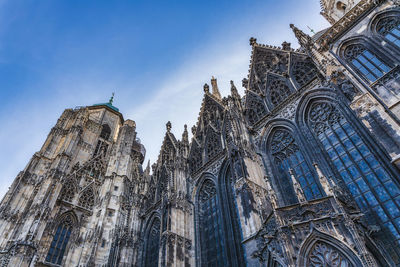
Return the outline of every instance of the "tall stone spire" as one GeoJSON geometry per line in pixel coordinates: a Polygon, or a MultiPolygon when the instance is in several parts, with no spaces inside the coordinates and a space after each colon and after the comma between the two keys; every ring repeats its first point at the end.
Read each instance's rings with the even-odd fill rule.
{"type": "Polygon", "coordinates": [[[295,26],[293,25],[295,24],[290,24],[290,27],[293,31],[301,47],[302,47],[307,50],[308,50],[311,48],[312,44],[312,40],[310,36],[306,34],[295,26]]]}
{"type": "Polygon", "coordinates": [[[221,97],[217,83],[217,80],[213,75],[211,79],[212,91],[212,95],[219,99],[221,99],[221,97]]]}

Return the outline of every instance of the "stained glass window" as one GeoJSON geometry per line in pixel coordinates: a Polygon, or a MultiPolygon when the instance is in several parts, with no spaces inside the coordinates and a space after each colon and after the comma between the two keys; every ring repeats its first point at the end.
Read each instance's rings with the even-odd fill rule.
{"type": "Polygon", "coordinates": [[[377,28],[378,33],[379,33],[388,40],[400,48],[400,17],[396,16],[390,16],[379,21],[377,28]]]}
{"type": "Polygon", "coordinates": [[[146,250],[145,267],[151,267],[158,266],[159,253],[160,235],[160,220],[157,218],[155,218],[152,224],[148,234],[146,245],[146,250]]]}
{"type": "MultiPolygon", "coordinates": [[[[290,176],[290,170],[292,170],[295,177],[301,186],[307,200],[315,199],[323,196],[313,173],[306,162],[302,152],[301,152],[292,135],[287,129],[278,129],[273,132],[269,152],[270,150],[276,167],[277,167],[280,181],[278,181],[284,191],[283,195],[289,196],[288,192],[293,192],[290,176]]],[[[296,201],[295,198],[287,198],[289,205],[296,201]]]]}
{"type": "Polygon", "coordinates": [[[219,199],[217,195],[215,184],[210,180],[206,180],[200,189],[198,202],[199,222],[200,243],[201,255],[201,266],[211,267],[212,266],[227,266],[228,262],[227,260],[223,235],[222,215],[221,215],[219,199]]]}
{"type": "Polygon", "coordinates": [[[348,46],[345,50],[344,55],[347,61],[351,62],[354,67],[366,78],[370,81],[373,82],[380,78],[386,73],[390,71],[390,69],[383,61],[370,51],[362,44],[356,44],[348,46]]]}
{"type": "Polygon", "coordinates": [[[371,210],[379,217],[383,226],[390,230],[397,241],[400,245],[400,190],[389,174],[382,166],[381,162],[365,143],[354,128],[334,105],[326,102],[317,102],[312,105],[309,114],[309,123],[324,148],[362,211],[371,210]]]}
{"type": "Polygon", "coordinates": [[[64,218],[64,219],[58,226],[56,230],[56,232],[51,243],[48,253],[46,257],[46,261],[54,264],[61,265],[66,248],[67,245],[71,235],[72,229],[73,221],[70,215],[69,215],[64,218]]]}

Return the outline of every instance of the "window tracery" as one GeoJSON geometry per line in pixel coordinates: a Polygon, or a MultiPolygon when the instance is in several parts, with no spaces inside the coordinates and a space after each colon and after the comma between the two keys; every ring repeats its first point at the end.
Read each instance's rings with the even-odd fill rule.
{"type": "Polygon", "coordinates": [[[299,60],[295,62],[292,68],[292,74],[295,80],[300,87],[302,87],[308,83],[312,80],[317,76],[317,70],[313,63],[311,59],[308,58],[303,60],[299,60]]]}
{"type": "Polygon", "coordinates": [[[340,110],[334,105],[328,102],[318,101],[312,104],[308,114],[308,122],[312,130],[319,140],[323,148],[327,153],[333,164],[356,201],[361,210],[368,210],[377,216],[381,222],[382,226],[390,231],[395,239],[400,245],[400,189],[391,176],[383,167],[381,162],[370,149],[352,125],[347,120],[340,110]]]}
{"type": "Polygon", "coordinates": [[[69,180],[66,180],[63,187],[60,196],[61,194],[61,199],[65,200],[63,201],[71,202],[73,201],[75,194],[75,187],[72,180],[68,179],[69,180]]]}
{"type": "Polygon", "coordinates": [[[66,250],[66,247],[71,236],[73,225],[74,220],[69,213],[58,225],[52,241],[46,258],[46,262],[52,263],[54,264],[61,265],[64,254],[66,250]]]}
{"type": "Polygon", "coordinates": [[[307,266],[314,267],[330,266],[333,267],[353,267],[353,264],[337,249],[332,246],[322,242],[316,242],[311,251],[308,258],[307,266]]]}
{"type": "Polygon", "coordinates": [[[395,45],[400,48],[400,17],[398,16],[390,16],[380,20],[377,26],[377,32],[383,36],[384,38],[388,40],[395,45]]]}
{"type": "Polygon", "coordinates": [[[270,99],[271,103],[275,106],[279,104],[285,100],[290,94],[290,90],[288,86],[285,81],[277,79],[276,79],[272,81],[269,86],[269,91],[270,99]]]}
{"type": "Polygon", "coordinates": [[[371,82],[375,81],[381,77],[386,73],[390,71],[390,68],[378,57],[374,53],[369,50],[361,43],[353,44],[346,47],[344,51],[344,58],[349,62],[366,78],[371,82]]]}
{"type": "Polygon", "coordinates": [[[247,111],[246,109],[248,119],[250,123],[250,124],[254,124],[260,120],[267,112],[266,108],[264,104],[261,99],[258,98],[250,93],[248,94],[247,105],[247,111]]]}
{"type": "Polygon", "coordinates": [[[88,188],[82,193],[79,199],[78,205],[82,207],[90,210],[92,209],[94,205],[94,201],[95,199],[93,190],[90,188],[88,188]]]}
{"type": "Polygon", "coordinates": [[[145,261],[145,266],[148,267],[158,266],[159,253],[160,237],[160,226],[161,224],[159,218],[155,218],[149,230],[147,238],[145,256],[146,254],[145,261]]]}
{"type": "Polygon", "coordinates": [[[209,160],[216,156],[221,150],[221,140],[220,135],[213,130],[210,125],[206,139],[206,150],[207,160],[209,160]]]}
{"type": "MultiPolygon", "coordinates": [[[[322,197],[322,194],[314,175],[309,167],[292,134],[288,130],[280,128],[282,129],[276,129],[272,134],[269,150],[271,152],[273,160],[278,169],[279,183],[284,191],[283,195],[293,191],[289,176],[292,169],[293,170],[293,174],[298,182],[299,182],[307,200],[309,200],[322,197]]],[[[294,196],[290,199],[288,196],[287,200],[291,204],[295,202],[294,196]]]]}

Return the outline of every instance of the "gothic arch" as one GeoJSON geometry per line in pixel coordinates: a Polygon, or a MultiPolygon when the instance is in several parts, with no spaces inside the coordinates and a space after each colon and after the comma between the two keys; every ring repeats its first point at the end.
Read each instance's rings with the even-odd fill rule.
{"type": "Polygon", "coordinates": [[[333,172],[336,182],[350,193],[361,210],[365,211],[368,219],[380,225],[384,231],[390,233],[394,240],[400,241],[400,225],[397,220],[400,219],[400,206],[396,199],[400,197],[400,185],[398,181],[399,173],[390,163],[390,159],[373,138],[363,124],[356,118],[354,113],[340,101],[331,99],[328,94],[324,96],[314,93],[310,93],[304,97],[300,104],[303,109],[299,109],[305,114],[299,114],[297,118],[304,117],[302,123],[306,123],[306,127],[303,127],[304,132],[310,132],[310,138],[315,140],[322,152],[320,159],[329,163],[329,172],[333,172]]]}
{"type": "Polygon", "coordinates": [[[271,109],[272,109],[282,103],[290,95],[294,92],[294,90],[291,85],[287,78],[281,76],[270,74],[268,74],[267,78],[266,87],[266,91],[265,93],[267,97],[267,101],[271,109]]]}
{"type": "Polygon", "coordinates": [[[92,185],[90,185],[86,187],[79,195],[78,205],[86,209],[91,210],[95,204],[95,193],[94,189],[92,185]]]}
{"type": "Polygon", "coordinates": [[[142,266],[149,267],[158,266],[159,260],[159,254],[161,243],[161,215],[157,212],[153,212],[145,224],[144,233],[144,244],[143,249],[142,266]]]}
{"type": "MultiPolygon", "coordinates": [[[[242,239],[243,239],[240,220],[239,217],[235,189],[235,184],[236,180],[235,173],[242,171],[242,170],[235,171],[230,160],[225,160],[220,168],[218,180],[218,190],[221,197],[221,202],[223,214],[223,219],[227,243],[228,254],[231,261],[229,266],[240,266],[244,265],[244,253],[242,245],[242,239]]],[[[250,192],[246,196],[242,196],[242,203],[244,212],[243,217],[247,218],[249,216],[249,212],[252,207],[247,207],[247,203],[253,205],[255,202],[250,192]]]]}
{"type": "Polygon", "coordinates": [[[400,24],[400,9],[396,8],[387,9],[377,13],[370,21],[368,27],[373,36],[378,38],[380,40],[384,40],[389,43],[390,47],[398,53],[400,49],[400,36],[393,34],[392,30],[398,29],[400,24]]]}
{"type": "Polygon", "coordinates": [[[55,226],[52,230],[52,235],[53,237],[45,259],[45,261],[54,264],[61,265],[66,252],[68,251],[71,243],[70,241],[72,238],[75,232],[77,232],[78,221],[77,217],[73,211],[69,211],[64,213],[55,219],[55,226]]]}
{"type": "Polygon", "coordinates": [[[303,242],[299,251],[298,258],[296,266],[303,267],[310,267],[325,266],[340,267],[344,266],[348,267],[352,267],[363,266],[361,261],[353,250],[345,244],[334,237],[330,235],[317,230],[318,229],[313,228],[311,233],[308,236],[303,242]]]}
{"type": "Polygon", "coordinates": [[[101,134],[100,132],[100,137],[106,140],[110,140],[109,139],[111,135],[111,129],[109,125],[107,124],[103,124],[102,127],[101,134]]]}
{"type": "Polygon", "coordinates": [[[267,172],[271,178],[273,186],[276,190],[280,205],[289,205],[297,202],[296,194],[293,187],[292,176],[296,179],[304,192],[306,199],[310,200],[322,197],[324,194],[314,169],[310,160],[310,154],[308,151],[305,140],[300,136],[296,126],[291,121],[278,119],[270,122],[268,127],[264,132],[262,147],[264,153],[267,172]]]}
{"type": "Polygon", "coordinates": [[[289,75],[294,82],[297,88],[297,90],[301,88],[309,83],[317,77],[319,72],[311,58],[306,55],[304,55],[292,53],[291,56],[290,61],[291,59],[289,75]]]}
{"type": "Polygon", "coordinates": [[[249,90],[246,94],[245,114],[251,126],[255,124],[265,116],[268,112],[267,108],[263,99],[257,94],[249,90]]]}
{"type": "Polygon", "coordinates": [[[395,66],[395,62],[389,57],[383,51],[367,38],[363,36],[355,36],[357,37],[352,37],[345,40],[340,44],[337,51],[339,56],[343,61],[346,65],[350,67],[352,71],[364,80],[369,83],[373,83],[374,82],[383,76],[388,72],[395,66]]]}
{"type": "Polygon", "coordinates": [[[69,178],[64,181],[64,184],[61,190],[60,197],[60,199],[71,203],[73,200],[77,191],[78,191],[77,186],[73,179],[69,178]]]}

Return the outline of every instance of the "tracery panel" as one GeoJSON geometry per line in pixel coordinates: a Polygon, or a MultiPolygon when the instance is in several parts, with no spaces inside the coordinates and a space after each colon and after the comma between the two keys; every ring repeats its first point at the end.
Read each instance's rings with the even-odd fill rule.
{"type": "MultiPolygon", "coordinates": [[[[279,178],[278,185],[279,183],[285,192],[280,192],[289,196],[288,192],[293,192],[290,176],[290,170],[292,170],[295,177],[300,184],[307,200],[315,199],[323,196],[314,175],[307,163],[294,138],[288,130],[281,128],[273,131],[270,143],[269,150],[272,156],[274,164],[277,168],[279,178]]],[[[296,201],[293,197],[288,204],[292,204],[296,201]]]]}
{"type": "Polygon", "coordinates": [[[306,266],[315,267],[329,266],[334,267],[355,267],[347,258],[344,254],[334,247],[326,243],[322,242],[316,242],[312,248],[308,257],[306,266]]]}
{"type": "Polygon", "coordinates": [[[389,230],[400,245],[400,191],[398,186],[390,175],[383,167],[382,163],[371,150],[364,141],[354,127],[350,124],[337,107],[330,103],[320,101],[312,104],[308,114],[308,122],[332,162],[362,211],[370,210],[378,216],[382,225],[389,230]]]}

